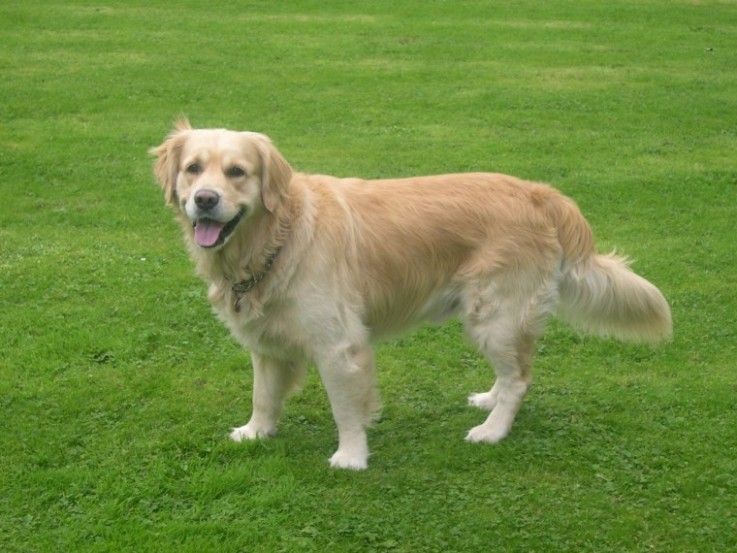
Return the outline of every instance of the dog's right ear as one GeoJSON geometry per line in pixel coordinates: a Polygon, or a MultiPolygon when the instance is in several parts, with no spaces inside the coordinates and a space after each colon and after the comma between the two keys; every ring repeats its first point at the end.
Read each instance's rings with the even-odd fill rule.
{"type": "Polygon", "coordinates": [[[177,175],[183,146],[188,136],[188,131],[192,130],[189,121],[185,119],[179,119],[175,125],[175,130],[171,132],[165,141],[159,146],[149,149],[149,153],[158,157],[154,166],[154,174],[157,181],[164,191],[165,198],[167,205],[175,205],[177,199],[175,185],[177,175]]]}

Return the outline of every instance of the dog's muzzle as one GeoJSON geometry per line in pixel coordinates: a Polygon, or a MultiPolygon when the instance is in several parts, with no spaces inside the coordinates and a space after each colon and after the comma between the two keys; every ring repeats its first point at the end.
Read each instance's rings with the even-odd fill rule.
{"type": "Polygon", "coordinates": [[[192,215],[194,231],[194,240],[198,246],[208,249],[216,248],[222,245],[232,233],[238,224],[246,214],[246,207],[241,207],[235,217],[226,221],[222,221],[220,204],[221,196],[217,191],[208,189],[200,189],[195,193],[193,200],[196,214],[192,215]]]}

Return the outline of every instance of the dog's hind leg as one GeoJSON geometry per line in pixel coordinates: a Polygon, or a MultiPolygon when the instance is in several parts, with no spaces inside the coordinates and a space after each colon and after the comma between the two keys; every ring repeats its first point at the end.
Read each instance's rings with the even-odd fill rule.
{"type": "Polygon", "coordinates": [[[472,442],[497,442],[506,437],[532,381],[531,365],[537,339],[542,332],[547,318],[554,308],[557,298],[557,292],[547,288],[532,294],[522,294],[521,290],[510,287],[506,290],[498,290],[493,285],[476,294],[467,312],[465,323],[467,332],[492,365],[498,378],[489,392],[469,396],[469,403],[480,408],[491,411],[484,423],[470,430],[466,439],[472,442]]]}
{"type": "Polygon", "coordinates": [[[271,436],[276,433],[276,426],[287,394],[299,386],[303,378],[306,368],[305,364],[285,362],[268,358],[252,352],[252,358],[254,375],[253,390],[253,410],[250,420],[246,425],[234,429],[229,436],[235,441],[239,441],[271,436]]]}

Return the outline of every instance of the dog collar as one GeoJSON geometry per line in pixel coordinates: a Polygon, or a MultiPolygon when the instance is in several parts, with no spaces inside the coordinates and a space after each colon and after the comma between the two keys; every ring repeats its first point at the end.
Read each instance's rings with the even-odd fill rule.
{"type": "Polygon", "coordinates": [[[244,280],[233,284],[231,288],[235,298],[235,308],[236,312],[240,311],[240,303],[244,295],[251,291],[254,288],[263,280],[268,273],[281,250],[281,246],[267,258],[261,271],[252,275],[250,279],[244,280]]]}

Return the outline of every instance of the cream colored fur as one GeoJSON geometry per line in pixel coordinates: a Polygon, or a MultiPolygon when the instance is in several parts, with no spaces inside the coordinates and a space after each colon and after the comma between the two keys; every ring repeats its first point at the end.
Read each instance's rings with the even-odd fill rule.
{"type": "Polygon", "coordinates": [[[476,173],[370,181],[295,173],[265,135],[224,130],[194,130],[183,120],[162,145],[150,151],[158,157],[154,171],[169,204],[175,209],[200,275],[209,283],[209,298],[215,310],[241,344],[252,352],[254,372],[253,411],[249,423],[232,431],[234,441],[274,435],[286,395],[299,384],[308,363],[315,362],[326,388],[339,433],[339,447],[329,462],[336,468],[365,469],[369,454],[365,429],[379,408],[371,343],[428,320],[438,322],[460,316],[469,337],[494,366],[497,378],[490,391],[469,397],[470,404],[491,411],[485,422],[469,431],[467,439],[473,442],[497,442],[506,436],[531,382],[531,362],[536,341],[550,316],[557,314],[584,330],[624,339],[657,341],[671,334],[670,308],[657,288],[631,271],[622,257],[596,254],[592,232],[574,202],[550,187],[499,174],[476,173]],[[192,224],[204,224],[203,218],[222,224],[239,221],[227,238],[212,248],[198,246],[192,224]],[[256,275],[264,276],[251,291],[238,295],[232,286],[256,275]],[[202,210],[203,197],[214,193],[218,205],[202,210]],[[275,253],[273,267],[265,268],[275,253]]]}

